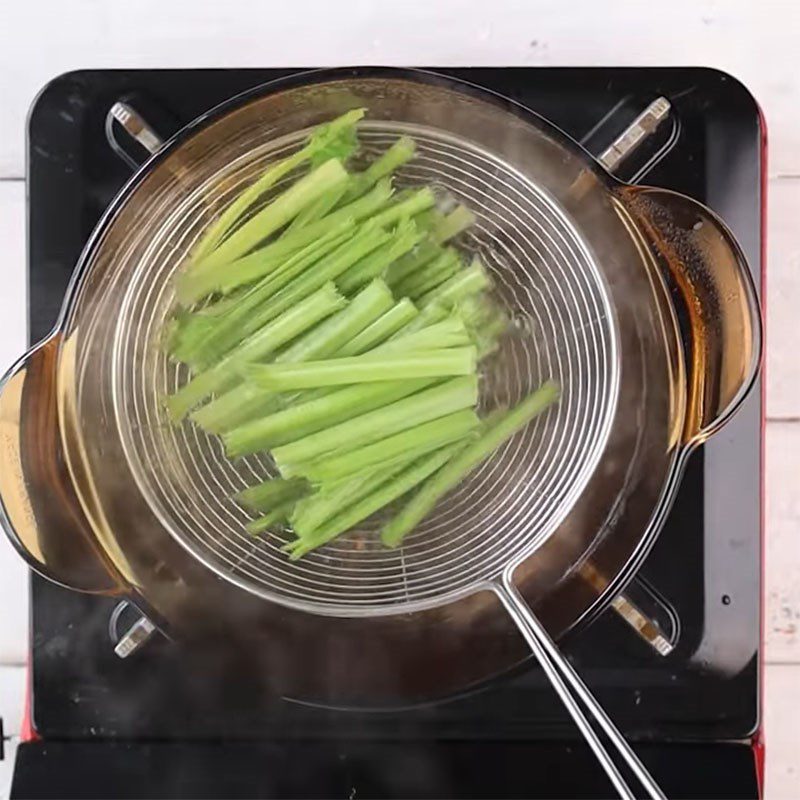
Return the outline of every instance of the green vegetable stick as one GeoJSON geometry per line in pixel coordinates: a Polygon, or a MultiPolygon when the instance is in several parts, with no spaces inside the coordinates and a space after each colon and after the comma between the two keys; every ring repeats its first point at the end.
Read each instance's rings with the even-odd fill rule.
{"type": "Polygon", "coordinates": [[[386,278],[387,282],[393,289],[405,279],[436,259],[443,251],[442,247],[435,243],[428,237],[420,242],[416,248],[388,268],[386,278]]]}
{"type": "Polygon", "coordinates": [[[281,410],[282,406],[280,397],[274,393],[248,383],[241,383],[212,400],[192,413],[191,418],[195,423],[208,432],[220,434],[237,427],[254,418],[266,417],[281,410]]]}
{"type": "Polygon", "coordinates": [[[411,193],[409,197],[374,215],[371,220],[374,224],[382,227],[394,224],[404,218],[411,216],[434,205],[435,198],[431,189],[426,186],[411,193]]]}
{"type": "Polygon", "coordinates": [[[285,259],[299,249],[318,240],[323,235],[346,222],[357,222],[367,218],[383,207],[392,195],[391,183],[388,179],[380,182],[366,195],[319,220],[291,233],[285,233],[259,250],[233,262],[206,268],[198,267],[181,275],[178,280],[176,290],[179,301],[189,304],[208,294],[219,291],[229,293],[240,286],[256,281],[281,266],[285,259]]]}
{"type": "Polygon", "coordinates": [[[354,502],[369,494],[387,479],[404,468],[411,459],[407,459],[389,466],[350,475],[347,479],[323,488],[296,505],[290,519],[291,524],[298,537],[307,538],[313,535],[319,527],[354,502]]]}
{"type": "Polygon", "coordinates": [[[379,318],[348,342],[337,352],[340,357],[359,355],[386,341],[391,336],[414,318],[419,313],[411,299],[403,298],[379,318]]]}
{"type": "Polygon", "coordinates": [[[463,445],[459,443],[427,455],[415,462],[398,474],[391,477],[374,491],[335,517],[326,525],[308,538],[299,539],[285,549],[290,550],[290,560],[297,560],[309,552],[329,542],[415,487],[442,467],[463,445]]]}
{"type": "MultiPolygon", "coordinates": [[[[344,309],[331,317],[281,354],[276,361],[301,360],[341,354],[342,343],[351,341],[366,326],[375,319],[375,312],[391,299],[391,294],[381,281],[376,281],[364,290],[344,309]],[[309,349],[305,349],[308,344],[314,345],[309,349]]],[[[193,413],[192,419],[205,430],[215,433],[229,431],[257,417],[265,417],[280,410],[281,398],[272,392],[245,382],[218,397],[193,413]]]]}
{"type": "Polygon", "coordinates": [[[290,501],[294,502],[311,492],[311,485],[303,478],[284,479],[280,478],[273,478],[243,490],[236,495],[235,499],[244,506],[255,511],[267,512],[282,504],[290,501]]]}
{"type": "Polygon", "coordinates": [[[378,279],[372,282],[357,295],[353,299],[343,310],[330,317],[308,332],[279,355],[275,360],[276,365],[310,361],[326,357],[334,353],[368,325],[376,320],[393,305],[393,294],[382,280],[378,279]]]}
{"type": "Polygon", "coordinates": [[[430,236],[436,244],[443,244],[470,227],[475,221],[475,216],[469,209],[462,205],[458,205],[454,210],[435,225],[430,236]]]}
{"type": "Polygon", "coordinates": [[[466,346],[471,343],[469,332],[463,322],[456,315],[445,316],[440,322],[434,323],[418,330],[403,332],[371,351],[374,355],[399,351],[404,352],[466,346]]]}
{"type": "Polygon", "coordinates": [[[336,290],[334,285],[329,283],[290,309],[246,340],[218,365],[196,376],[188,383],[167,399],[167,407],[174,420],[179,421],[193,408],[214,392],[224,391],[239,382],[238,368],[245,363],[266,357],[325,317],[337,310],[345,301],[336,290]]]}
{"type": "Polygon", "coordinates": [[[285,445],[273,449],[273,456],[281,471],[289,465],[304,462],[332,452],[341,447],[353,447],[371,442],[413,426],[475,405],[478,397],[478,379],[474,375],[452,379],[381,408],[376,409],[285,445]]]}
{"type": "Polygon", "coordinates": [[[430,377],[444,377],[474,374],[476,366],[476,352],[473,346],[406,353],[391,352],[378,355],[367,354],[359,356],[293,364],[254,364],[242,368],[246,379],[268,389],[278,392],[329,386],[430,377]]]}
{"type": "Polygon", "coordinates": [[[514,408],[505,414],[478,439],[455,456],[432,480],[428,482],[382,530],[381,537],[384,544],[390,547],[397,547],[406,535],[432,510],[440,498],[453,488],[497,448],[555,401],[559,395],[559,388],[554,382],[548,381],[514,408]]]}
{"type": "Polygon", "coordinates": [[[441,254],[423,268],[413,273],[403,281],[395,285],[394,292],[397,296],[421,296],[451,277],[460,270],[461,262],[458,252],[451,248],[447,248],[441,254]]]}
{"type": "Polygon", "coordinates": [[[265,532],[276,524],[287,521],[296,505],[296,501],[289,501],[272,509],[272,510],[257,518],[248,522],[245,526],[249,534],[256,535],[265,532]]]}
{"type": "Polygon", "coordinates": [[[355,236],[339,245],[335,250],[317,263],[313,269],[309,269],[297,276],[266,302],[256,308],[247,316],[243,318],[237,315],[216,330],[202,345],[206,350],[205,361],[223,354],[236,345],[247,335],[254,332],[307,297],[327,282],[334,280],[352,264],[365,254],[378,247],[389,238],[389,234],[378,228],[364,226],[355,236]]]}
{"type": "Polygon", "coordinates": [[[343,202],[349,202],[361,195],[369,189],[379,180],[391,174],[399,167],[411,159],[415,152],[415,143],[411,138],[404,136],[400,138],[362,173],[353,175],[343,197],[343,202]]]}
{"type": "Polygon", "coordinates": [[[331,211],[339,202],[343,196],[347,187],[352,181],[354,176],[350,176],[349,180],[338,185],[321,196],[315,202],[303,209],[287,228],[285,233],[290,233],[312,222],[318,221],[331,211]]]}
{"type": "Polygon", "coordinates": [[[325,162],[294,183],[284,192],[246,222],[237,228],[197,265],[198,270],[212,269],[213,267],[228,263],[245,254],[293,218],[304,208],[328,191],[347,180],[347,173],[338,159],[332,159],[325,162]]]}
{"type": "Polygon", "coordinates": [[[253,203],[265,192],[286,175],[304,162],[310,159],[340,134],[343,129],[353,128],[365,113],[365,109],[355,109],[324,125],[320,126],[312,133],[304,147],[290,156],[279,161],[268,168],[263,175],[243,192],[227,207],[216,221],[209,227],[192,254],[193,261],[199,261],[213,250],[225,234],[253,203]]]}
{"type": "Polygon", "coordinates": [[[345,451],[337,451],[334,455],[298,466],[296,472],[316,482],[341,479],[351,474],[388,462],[394,458],[411,452],[419,456],[462,438],[479,427],[480,420],[472,409],[466,409],[414,427],[388,437],[372,444],[345,451]]]}
{"type": "Polygon", "coordinates": [[[358,385],[337,390],[251,421],[233,429],[222,435],[227,454],[231,457],[244,455],[298,440],[324,428],[356,417],[368,411],[388,405],[431,385],[434,381],[429,378],[415,381],[381,382],[371,385],[358,385]]]}
{"type": "Polygon", "coordinates": [[[490,287],[491,282],[486,271],[476,258],[470,267],[458,273],[447,281],[416,300],[419,306],[423,308],[434,302],[446,305],[454,304],[461,299],[478,293],[490,287]]]}
{"type": "Polygon", "coordinates": [[[406,220],[399,225],[392,239],[351,266],[337,281],[337,285],[343,294],[350,295],[374,278],[382,275],[388,266],[413,248],[421,237],[414,224],[411,220],[406,220]]]}
{"type": "MultiPolygon", "coordinates": [[[[353,226],[351,222],[344,222],[290,257],[279,270],[269,275],[241,296],[236,304],[223,313],[206,319],[202,316],[204,311],[193,314],[191,318],[202,321],[192,326],[187,324],[172,349],[173,356],[179,360],[194,364],[209,364],[224,354],[225,350],[246,336],[245,321],[249,324],[252,333],[254,312],[262,307],[274,294],[316,262],[329,254],[352,236],[353,226]]],[[[273,305],[269,314],[262,312],[258,319],[263,324],[278,315],[282,309],[273,305]]],[[[225,297],[220,303],[229,300],[225,297]]]]}
{"type": "Polygon", "coordinates": [[[390,341],[395,341],[410,334],[424,329],[432,325],[443,321],[452,315],[452,310],[437,302],[433,302],[420,311],[418,315],[391,337],[390,341]]]}

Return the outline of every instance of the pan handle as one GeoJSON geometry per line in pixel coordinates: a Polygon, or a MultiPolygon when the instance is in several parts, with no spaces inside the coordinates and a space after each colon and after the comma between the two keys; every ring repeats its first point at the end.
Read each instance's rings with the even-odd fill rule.
{"type": "Polygon", "coordinates": [[[0,383],[0,521],[13,545],[36,572],[59,584],[86,592],[112,594],[122,590],[98,549],[93,534],[74,489],[63,454],[56,404],[56,373],[60,335],[56,333],[32,349],[9,370],[0,383]]]}
{"type": "Polygon", "coordinates": [[[682,441],[691,446],[700,444],[723,425],[737,409],[754,383],[760,364],[762,345],[761,313],[756,290],[745,256],[730,230],[714,212],[689,197],[665,189],[627,186],[620,190],[677,291],[679,301],[678,316],[687,322],[687,412],[682,441]]]}
{"type": "Polygon", "coordinates": [[[613,751],[622,759],[639,781],[651,800],[663,800],[664,795],[647,770],[589,690],[547,633],[544,628],[511,581],[510,569],[493,584],[493,589],[514,621],[549,680],[620,796],[626,800],[635,800],[637,794],[632,791],[622,776],[612,756],[613,751]],[[604,732],[612,746],[611,753],[602,743],[592,722],[604,732]]]}

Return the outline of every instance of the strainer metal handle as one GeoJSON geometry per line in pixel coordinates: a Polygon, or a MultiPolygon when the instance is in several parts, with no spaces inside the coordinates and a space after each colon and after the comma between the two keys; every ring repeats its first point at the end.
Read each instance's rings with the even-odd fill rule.
{"type": "Polygon", "coordinates": [[[624,800],[633,800],[637,797],[624,779],[611,754],[604,744],[587,716],[586,712],[605,734],[616,752],[639,781],[651,800],[664,800],[665,796],[640,760],[564,656],[558,649],[526,602],[511,581],[510,573],[506,572],[503,577],[494,583],[494,589],[503,605],[511,616],[554,689],[619,794],[624,800]]]}

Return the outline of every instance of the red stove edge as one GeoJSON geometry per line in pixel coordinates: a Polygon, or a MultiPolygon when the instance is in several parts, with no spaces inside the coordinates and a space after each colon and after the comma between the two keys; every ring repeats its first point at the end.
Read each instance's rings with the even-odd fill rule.
{"type": "Polygon", "coordinates": [[[768,131],[766,118],[761,105],[757,103],[761,136],[761,207],[760,230],[761,238],[760,271],[762,320],[761,406],[760,435],[760,542],[761,564],[760,586],[761,606],[759,625],[760,656],[759,661],[759,725],[751,739],[751,746],[754,757],[759,796],[763,800],[764,794],[766,751],[765,734],[763,718],[765,703],[765,588],[766,584],[765,563],[766,558],[765,517],[765,473],[766,405],[766,343],[767,339],[766,320],[767,274],[767,224],[768,202],[768,131]]]}

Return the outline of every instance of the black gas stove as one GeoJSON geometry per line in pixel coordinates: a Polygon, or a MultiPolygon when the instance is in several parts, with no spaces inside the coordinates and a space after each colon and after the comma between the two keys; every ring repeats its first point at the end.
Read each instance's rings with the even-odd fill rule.
{"type": "MultiPolygon", "coordinates": [[[[115,614],[116,600],[66,591],[33,575],[28,740],[18,748],[13,797],[319,796],[476,797],[607,797],[613,791],[537,667],[529,665],[466,696],[414,709],[361,712],[313,708],[282,697],[257,706],[233,674],[221,681],[214,663],[156,635],[126,660],[116,656],[112,639],[128,613],[115,614]]],[[[759,793],[761,496],[762,399],[756,390],[724,432],[692,457],[675,506],[631,593],[660,626],[672,652],[660,655],[611,611],[563,642],[570,658],[670,797],[756,797],[759,793]]],[[[682,191],[706,203],[729,222],[761,284],[764,129],[757,105],[740,83],[718,72],[695,69],[605,69],[474,68],[439,70],[508,95],[554,122],[597,155],[659,94],[669,98],[673,116],[624,166],[622,177],[682,191]]],[[[209,108],[243,90],[294,71],[292,70],[85,71],[58,77],[37,97],[29,118],[28,147],[30,341],[43,337],[53,324],[74,264],[97,219],[130,175],[129,161],[143,158],[132,144],[125,159],[107,141],[107,113],[117,100],[130,104],[164,138],[209,108]]]]}

